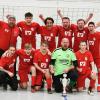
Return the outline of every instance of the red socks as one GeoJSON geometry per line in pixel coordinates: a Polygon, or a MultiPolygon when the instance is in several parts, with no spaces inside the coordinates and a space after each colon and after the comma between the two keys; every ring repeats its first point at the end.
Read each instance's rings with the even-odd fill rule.
{"type": "Polygon", "coordinates": [[[52,84],[52,80],[53,79],[50,78],[46,79],[47,85],[47,89],[51,89],[52,84]]]}
{"type": "Polygon", "coordinates": [[[31,86],[34,86],[35,84],[36,76],[32,76],[31,79],[31,86]]]}

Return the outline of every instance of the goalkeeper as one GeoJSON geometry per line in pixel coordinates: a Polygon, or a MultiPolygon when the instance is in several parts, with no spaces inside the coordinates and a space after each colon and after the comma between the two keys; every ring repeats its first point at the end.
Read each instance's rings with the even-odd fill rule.
{"type": "Polygon", "coordinates": [[[60,79],[63,78],[63,73],[67,73],[67,78],[70,78],[70,82],[68,87],[65,89],[69,91],[67,92],[72,92],[72,89],[75,84],[78,77],[78,74],[76,68],[78,66],[75,54],[73,52],[69,47],[68,49],[69,45],[69,40],[67,38],[63,38],[61,42],[61,47],[56,49],[52,54],[51,60],[51,64],[50,69],[51,73],[54,74],[53,83],[54,81],[54,87],[56,92],[61,92],[63,91],[63,87],[61,82],[60,79]]]}

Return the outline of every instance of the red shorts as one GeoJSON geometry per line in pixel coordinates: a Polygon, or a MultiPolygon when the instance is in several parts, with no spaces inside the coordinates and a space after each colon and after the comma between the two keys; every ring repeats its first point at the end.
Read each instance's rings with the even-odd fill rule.
{"type": "Polygon", "coordinates": [[[77,80],[77,87],[79,88],[83,87],[84,89],[85,85],[85,79],[87,78],[91,79],[91,69],[88,69],[85,74],[79,74],[79,76],[77,80]]]}
{"type": "Polygon", "coordinates": [[[29,81],[28,76],[28,75],[30,72],[31,65],[30,68],[28,65],[27,69],[22,69],[24,70],[20,69],[19,68],[18,74],[20,78],[20,82],[23,83],[24,82],[28,82],[29,81]]]}
{"type": "Polygon", "coordinates": [[[37,70],[36,73],[36,80],[35,85],[37,86],[41,86],[42,84],[42,80],[44,76],[45,75],[41,72],[37,70]]]}
{"type": "Polygon", "coordinates": [[[94,61],[96,65],[97,68],[100,68],[100,58],[96,58],[95,60],[94,58],[94,61]]]}

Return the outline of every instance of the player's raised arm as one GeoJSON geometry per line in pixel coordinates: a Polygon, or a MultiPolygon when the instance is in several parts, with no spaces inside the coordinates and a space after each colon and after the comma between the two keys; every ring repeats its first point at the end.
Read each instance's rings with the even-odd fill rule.
{"type": "Polygon", "coordinates": [[[95,28],[96,28],[100,27],[100,22],[97,22],[95,28]]]}
{"type": "Polygon", "coordinates": [[[43,15],[41,14],[40,13],[39,18],[44,22],[45,19],[43,15]]]}
{"type": "Polygon", "coordinates": [[[85,21],[85,25],[88,23],[93,16],[93,13],[90,13],[88,17],[87,17],[85,21]]]}
{"type": "Polygon", "coordinates": [[[57,14],[59,15],[61,19],[64,17],[61,12],[61,10],[57,10],[57,14]]]}

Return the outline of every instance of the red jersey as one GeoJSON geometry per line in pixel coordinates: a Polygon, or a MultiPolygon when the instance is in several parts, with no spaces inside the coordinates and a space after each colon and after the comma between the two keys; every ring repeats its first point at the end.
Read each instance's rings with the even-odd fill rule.
{"type": "Polygon", "coordinates": [[[69,40],[70,46],[68,47],[72,48],[72,42],[73,32],[76,28],[76,25],[73,24],[72,23],[68,29],[66,29],[62,26],[58,26],[59,31],[58,32],[58,47],[61,47],[61,42],[63,38],[68,38],[69,40]]]}
{"type": "Polygon", "coordinates": [[[33,62],[38,64],[40,68],[45,69],[49,68],[50,59],[51,59],[50,55],[47,54],[43,55],[40,51],[39,49],[36,53],[35,53],[33,62]]]}
{"type": "Polygon", "coordinates": [[[14,64],[16,60],[16,55],[14,55],[10,57],[1,57],[0,62],[0,66],[4,68],[4,69],[9,71],[13,73],[14,73],[14,64]]]}
{"type": "Polygon", "coordinates": [[[49,46],[49,50],[52,52],[54,52],[52,51],[56,49],[56,38],[58,31],[58,27],[57,26],[53,26],[51,29],[47,29],[46,26],[41,26],[40,30],[41,38],[41,43],[43,41],[47,41],[49,46]]]}
{"type": "Polygon", "coordinates": [[[20,29],[20,35],[22,39],[22,43],[21,48],[24,48],[25,43],[31,43],[33,48],[36,48],[36,33],[39,33],[39,27],[40,27],[38,23],[33,22],[33,23],[30,24],[32,25],[27,25],[25,21],[22,21],[17,24],[20,29]]]}
{"type": "Polygon", "coordinates": [[[4,51],[8,49],[10,45],[12,45],[16,47],[17,38],[19,34],[19,28],[17,26],[11,27],[7,24],[9,23],[7,23],[0,21],[0,49],[3,49],[4,51]]]}
{"type": "Polygon", "coordinates": [[[96,58],[100,58],[100,32],[96,32],[93,34],[89,33],[88,38],[89,50],[90,50],[92,54],[94,59],[96,58]]]}
{"type": "Polygon", "coordinates": [[[79,45],[81,41],[86,41],[87,43],[88,35],[89,31],[87,27],[86,26],[83,30],[79,30],[78,27],[74,32],[74,45],[73,46],[74,52],[77,52],[79,49],[79,45]]]}
{"type": "Polygon", "coordinates": [[[91,52],[89,51],[84,52],[86,53],[80,53],[82,52],[78,51],[74,54],[76,54],[76,57],[78,61],[78,67],[81,68],[82,68],[82,72],[81,73],[85,74],[85,72],[86,70],[92,68],[90,66],[90,62],[93,62],[93,58],[91,52]]]}
{"type": "Polygon", "coordinates": [[[33,63],[34,51],[32,50],[30,54],[31,55],[27,55],[24,50],[25,49],[19,49],[21,50],[17,50],[16,52],[19,57],[19,69],[22,69],[20,70],[26,69],[32,65],[33,65],[33,63]]]}

